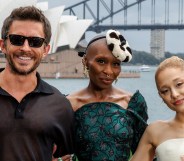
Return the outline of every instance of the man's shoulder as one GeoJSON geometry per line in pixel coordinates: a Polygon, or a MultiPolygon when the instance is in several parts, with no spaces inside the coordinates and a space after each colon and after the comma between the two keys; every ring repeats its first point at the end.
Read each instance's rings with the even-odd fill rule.
{"type": "Polygon", "coordinates": [[[38,88],[40,88],[41,93],[42,92],[55,93],[62,94],[61,91],[52,85],[41,79],[40,84],[38,88]]]}

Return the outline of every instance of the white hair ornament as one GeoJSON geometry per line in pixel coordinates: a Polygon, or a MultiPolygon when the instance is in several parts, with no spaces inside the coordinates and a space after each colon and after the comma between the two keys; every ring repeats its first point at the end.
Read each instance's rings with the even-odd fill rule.
{"type": "Polygon", "coordinates": [[[123,62],[129,62],[132,58],[132,52],[127,41],[125,39],[120,33],[119,31],[113,30],[108,30],[106,34],[106,39],[109,50],[113,52],[111,53],[118,59],[123,62]]]}

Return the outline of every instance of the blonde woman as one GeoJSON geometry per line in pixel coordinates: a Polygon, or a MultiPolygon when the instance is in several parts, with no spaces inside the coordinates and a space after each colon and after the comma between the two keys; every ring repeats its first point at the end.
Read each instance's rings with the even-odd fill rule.
{"type": "Polygon", "coordinates": [[[184,151],[184,60],[176,56],[172,56],[172,57],[165,60],[159,65],[156,71],[155,78],[156,83],[159,95],[170,109],[175,112],[175,117],[169,120],[165,121],[160,120],[150,124],[146,129],[140,142],[136,152],[131,160],[132,161],[152,161],[156,154],[157,161],[183,161],[184,151]]]}

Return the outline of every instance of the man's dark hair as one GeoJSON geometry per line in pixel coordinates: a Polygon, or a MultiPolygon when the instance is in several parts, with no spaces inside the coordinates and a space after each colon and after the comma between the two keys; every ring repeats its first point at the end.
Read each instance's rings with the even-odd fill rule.
{"type": "Polygon", "coordinates": [[[1,33],[1,38],[5,40],[8,34],[10,26],[12,25],[13,21],[18,20],[24,21],[25,20],[29,20],[39,22],[43,24],[44,33],[45,37],[45,42],[47,45],[50,41],[51,37],[51,26],[49,21],[45,16],[41,10],[33,6],[27,6],[25,7],[21,7],[14,9],[11,13],[4,21],[1,33]]]}

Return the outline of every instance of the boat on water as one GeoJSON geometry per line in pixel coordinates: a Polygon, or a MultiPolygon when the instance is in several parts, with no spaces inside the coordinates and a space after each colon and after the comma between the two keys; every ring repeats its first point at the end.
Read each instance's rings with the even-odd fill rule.
{"type": "Polygon", "coordinates": [[[150,72],[151,69],[150,68],[148,65],[143,65],[138,69],[142,72],[150,72]]]}
{"type": "Polygon", "coordinates": [[[60,72],[58,72],[55,74],[55,78],[58,79],[59,79],[61,75],[60,72]]]}

